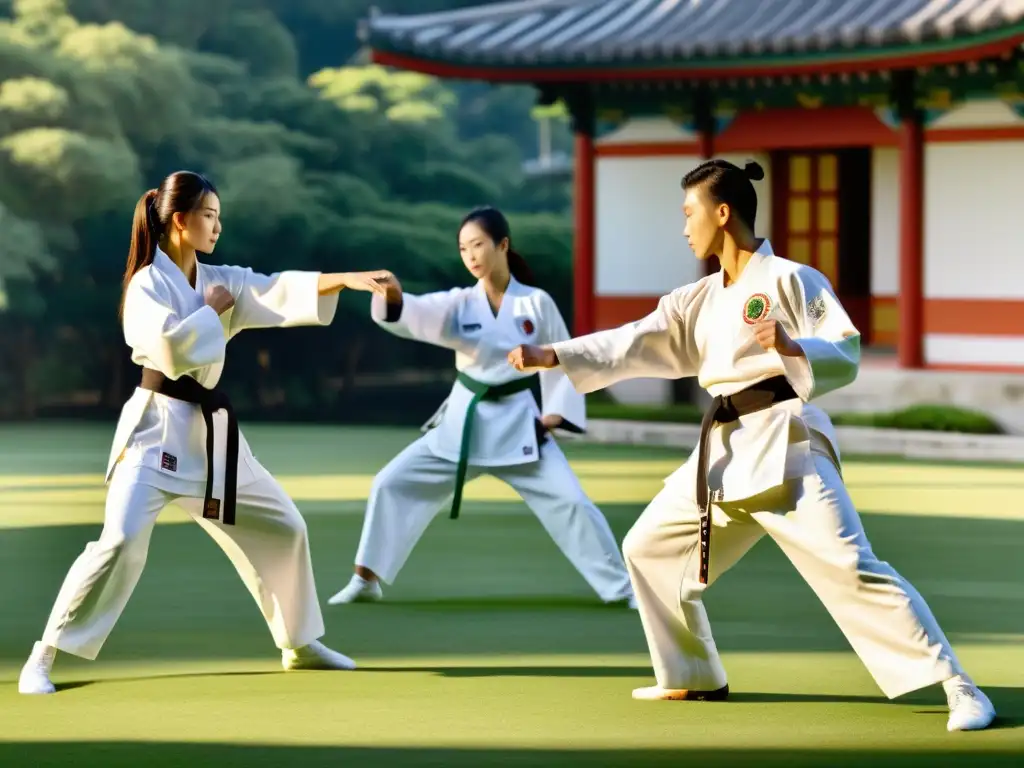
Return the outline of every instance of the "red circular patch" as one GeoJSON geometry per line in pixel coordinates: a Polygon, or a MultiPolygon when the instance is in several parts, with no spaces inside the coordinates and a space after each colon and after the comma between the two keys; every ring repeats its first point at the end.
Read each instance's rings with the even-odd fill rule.
{"type": "Polygon", "coordinates": [[[743,319],[748,325],[753,325],[767,318],[771,311],[772,307],[771,299],[765,293],[758,293],[749,297],[745,303],[743,309],[743,319]]]}
{"type": "Polygon", "coordinates": [[[528,336],[533,335],[535,328],[534,323],[528,318],[524,318],[521,323],[521,327],[524,333],[528,336]]]}

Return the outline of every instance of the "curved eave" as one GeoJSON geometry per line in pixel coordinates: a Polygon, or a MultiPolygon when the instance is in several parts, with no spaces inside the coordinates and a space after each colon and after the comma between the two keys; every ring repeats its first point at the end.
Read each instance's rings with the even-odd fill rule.
{"type": "Polygon", "coordinates": [[[771,77],[887,71],[923,68],[1010,57],[1024,42],[1024,24],[1017,24],[968,38],[937,40],[920,44],[868,49],[838,50],[781,56],[751,57],[655,62],[648,61],[555,63],[504,63],[470,60],[389,48],[385,40],[370,40],[372,62],[443,78],[479,80],[496,82],[594,82],[673,79],[710,80],[744,77],[771,77]]]}

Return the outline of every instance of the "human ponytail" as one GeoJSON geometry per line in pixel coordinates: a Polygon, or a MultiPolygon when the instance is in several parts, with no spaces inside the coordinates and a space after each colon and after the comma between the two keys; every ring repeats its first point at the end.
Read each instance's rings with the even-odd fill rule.
{"type": "Polygon", "coordinates": [[[208,194],[217,195],[216,187],[204,175],[190,171],[176,171],[165,178],[157,188],[148,190],[137,202],[133,218],[131,239],[123,281],[119,317],[123,323],[126,295],[132,278],[143,269],[153,263],[157,246],[161,238],[172,229],[171,223],[175,214],[188,214],[200,210],[208,194]]]}
{"type": "Polygon", "coordinates": [[[496,247],[507,245],[506,255],[508,268],[511,275],[518,282],[525,285],[536,286],[536,281],[532,270],[524,258],[511,247],[511,231],[508,221],[500,211],[491,206],[482,206],[474,209],[467,214],[460,225],[459,232],[469,223],[474,223],[486,232],[496,247]]]}
{"type": "Polygon", "coordinates": [[[533,272],[524,257],[510,247],[507,252],[507,260],[510,273],[515,279],[519,283],[530,286],[536,286],[536,281],[533,272]]]}
{"type": "Polygon", "coordinates": [[[119,319],[123,320],[124,305],[128,287],[134,275],[146,266],[152,263],[154,257],[157,237],[156,229],[155,203],[158,193],[158,189],[151,189],[142,195],[136,205],[133,218],[131,239],[122,286],[121,302],[119,308],[119,319]]]}

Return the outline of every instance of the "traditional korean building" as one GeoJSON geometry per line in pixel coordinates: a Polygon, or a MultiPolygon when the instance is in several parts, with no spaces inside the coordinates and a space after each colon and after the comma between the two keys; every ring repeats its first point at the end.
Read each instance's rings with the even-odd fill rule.
{"type": "Polygon", "coordinates": [[[758,235],[770,237],[780,255],[813,265],[830,278],[870,347],[895,349],[903,369],[1024,371],[1024,193],[1024,3],[1020,0],[519,0],[448,12],[405,16],[375,15],[364,26],[374,62],[442,77],[535,85],[541,103],[566,102],[575,130],[575,334],[611,326],[643,316],[668,290],[697,278],[698,267],[682,235],[680,177],[704,158],[757,159],[767,170],[759,189],[758,235]]]}

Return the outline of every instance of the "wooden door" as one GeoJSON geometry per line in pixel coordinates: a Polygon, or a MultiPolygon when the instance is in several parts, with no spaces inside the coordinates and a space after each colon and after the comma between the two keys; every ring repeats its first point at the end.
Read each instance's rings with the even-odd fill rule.
{"type": "Polygon", "coordinates": [[[870,151],[864,147],[831,151],[791,151],[773,156],[773,207],[772,240],[778,255],[816,268],[827,277],[855,326],[861,331],[865,345],[873,342],[870,281],[870,151]]]}
{"type": "Polygon", "coordinates": [[[791,260],[810,265],[825,275],[838,293],[841,289],[841,276],[839,272],[839,163],[837,154],[828,152],[793,152],[781,157],[783,170],[777,177],[780,187],[776,199],[781,220],[776,219],[778,232],[785,234],[779,243],[779,255],[791,260]]]}

